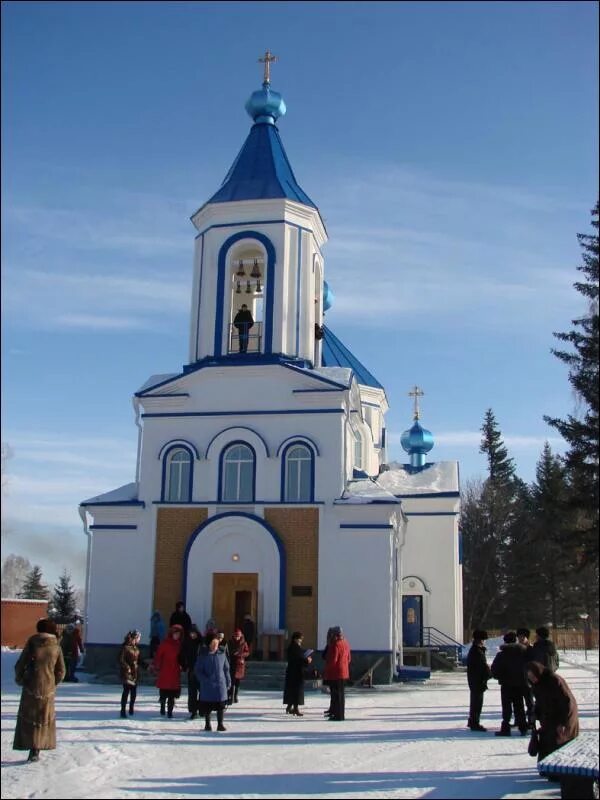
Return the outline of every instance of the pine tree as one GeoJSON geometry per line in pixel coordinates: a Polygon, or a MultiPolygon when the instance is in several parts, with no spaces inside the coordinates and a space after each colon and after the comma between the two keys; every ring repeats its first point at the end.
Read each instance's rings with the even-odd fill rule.
{"type": "Polygon", "coordinates": [[[22,588],[18,595],[19,598],[26,599],[47,600],[49,596],[48,587],[42,583],[42,572],[39,566],[35,564],[24,580],[22,588]]]}
{"type": "Polygon", "coordinates": [[[76,606],[75,589],[71,582],[70,573],[65,569],[60,577],[58,582],[55,586],[53,592],[51,602],[54,609],[53,614],[53,618],[56,622],[65,624],[72,622],[75,618],[76,606]]]}
{"type": "Polygon", "coordinates": [[[576,268],[585,276],[583,280],[573,285],[588,301],[588,311],[582,317],[572,320],[573,328],[568,333],[554,333],[556,338],[571,345],[571,350],[552,350],[554,355],[569,366],[569,380],[583,408],[578,416],[568,415],[566,419],[545,417],[545,421],[557,429],[570,446],[565,456],[571,490],[570,504],[574,514],[574,533],[575,544],[579,549],[579,562],[582,567],[591,562],[597,566],[598,562],[599,453],[599,275],[600,248],[598,232],[599,203],[592,211],[592,226],[597,230],[594,235],[577,234],[582,251],[582,264],[576,268]]]}
{"type": "Polygon", "coordinates": [[[515,468],[513,460],[508,456],[508,452],[504,444],[492,409],[488,409],[485,415],[484,422],[481,429],[482,437],[480,452],[486,455],[488,462],[488,483],[499,489],[509,487],[515,476],[515,468]]]}

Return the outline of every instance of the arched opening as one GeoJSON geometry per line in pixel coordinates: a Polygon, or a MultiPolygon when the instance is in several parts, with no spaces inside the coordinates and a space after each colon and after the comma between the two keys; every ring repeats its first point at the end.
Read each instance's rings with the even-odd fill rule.
{"type": "Polygon", "coordinates": [[[230,290],[230,314],[228,336],[228,354],[260,353],[264,351],[263,339],[265,284],[267,277],[266,261],[264,251],[258,244],[252,241],[247,241],[232,249],[228,258],[228,283],[230,290]]]}
{"type": "Polygon", "coordinates": [[[163,485],[162,500],[168,502],[187,503],[191,501],[193,475],[192,468],[192,455],[186,448],[178,447],[173,447],[166,453],[163,463],[163,485]]]}

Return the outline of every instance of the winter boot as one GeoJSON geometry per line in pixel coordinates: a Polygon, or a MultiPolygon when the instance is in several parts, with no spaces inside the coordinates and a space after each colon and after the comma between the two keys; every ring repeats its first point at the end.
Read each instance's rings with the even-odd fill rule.
{"type": "Polygon", "coordinates": [[[27,761],[30,762],[38,762],[39,760],[39,749],[32,749],[34,748],[30,749],[27,761]]]}
{"type": "Polygon", "coordinates": [[[511,736],[511,728],[509,723],[503,722],[502,722],[500,730],[496,732],[495,733],[496,736],[511,736]]]}
{"type": "Polygon", "coordinates": [[[205,719],[205,725],[204,730],[207,731],[212,731],[212,728],[210,720],[210,716],[206,716],[205,719]]]}
{"type": "Polygon", "coordinates": [[[174,698],[169,698],[167,704],[167,714],[168,718],[172,718],[173,716],[174,705],[175,703],[174,698]]]}
{"type": "Polygon", "coordinates": [[[135,705],[131,704],[129,706],[129,715],[132,716],[133,716],[134,712],[134,706],[135,705]]]}
{"type": "Polygon", "coordinates": [[[120,718],[126,718],[127,715],[126,714],[125,708],[123,705],[121,708],[120,714],[120,718]]]}
{"type": "Polygon", "coordinates": [[[217,712],[217,720],[218,724],[217,727],[217,731],[225,731],[226,729],[223,723],[223,711],[221,710],[217,712]]]}
{"type": "Polygon", "coordinates": [[[239,702],[238,698],[238,694],[239,688],[240,687],[236,686],[233,692],[233,701],[234,703],[238,703],[239,702]]]}

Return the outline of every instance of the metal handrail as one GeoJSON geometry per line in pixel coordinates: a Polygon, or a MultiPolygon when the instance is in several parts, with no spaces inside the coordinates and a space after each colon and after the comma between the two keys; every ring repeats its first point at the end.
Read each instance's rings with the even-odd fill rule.
{"type": "Polygon", "coordinates": [[[262,342],[262,322],[259,321],[254,323],[248,334],[247,341],[247,346],[245,350],[240,350],[240,339],[238,330],[232,322],[229,326],[228,349],[228,354],[234,354],[238,353],[242,355],[246,353],[260,353],[262,342]]]}

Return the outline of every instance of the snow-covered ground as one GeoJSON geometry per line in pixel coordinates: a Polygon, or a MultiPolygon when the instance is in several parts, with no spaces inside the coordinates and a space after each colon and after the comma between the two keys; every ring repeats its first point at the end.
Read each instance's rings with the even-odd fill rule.
{"type": "MultiPolygon", "coordinates": [[[[427,683],[349,692],[346,722],[331,724],[322,717],[328,698],[320,692],[307,692],[304,718],[286,716],[277,692],[240,692],[241,702],[225,714],[226,733],[205,733],[200,722],[188,720],[184,699],[179,700],[172,720],[158,716],[157,691],[151,687],[141,687],[134,717],[122,721],[118,716],[120,687],[85,683],[60,685],[57,698],[58,749],[41,754],[40,763],[26,764],[26,753],[11,750],[20,690],[13,683],[15,653],[2,652],[2,798],[425,798],[559,798],[558,786],[538,777],[535,760],[527,755],[527,737],[496,738],[493,734],[500,722],[500,694],[493,679],[485,699],[482,721],[490,732],[473,734],[466,729],[468,697],[465,673],[435,673],[427,683]]],[[[598,651],[593,651],[585,662],[583,653],[561,653],[561,672],[577,696],[582,729],[598,729],[598,651]]]]}

